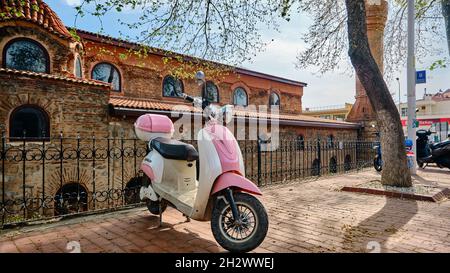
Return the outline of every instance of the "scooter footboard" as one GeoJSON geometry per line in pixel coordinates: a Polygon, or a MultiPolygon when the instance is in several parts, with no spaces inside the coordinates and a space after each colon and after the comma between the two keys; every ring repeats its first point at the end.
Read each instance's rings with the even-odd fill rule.
{"type": "Polygon", "coordinates": [[[212,195],[230,187],[239,189],[241,191],[256,195],[262,195],[262,193],[256,185],[252,182],[246,178],[236,173],[232,172],[227,172],[218,177],[213,187],[211,194],[212,195]]]}
{"type": "Polygon", "coordinates": [[[445,145],[447,146],[440,147],[432,151],[432,155],[435,157],[439,157],[444,156],[450,157],[450,145],[445,145]]]}

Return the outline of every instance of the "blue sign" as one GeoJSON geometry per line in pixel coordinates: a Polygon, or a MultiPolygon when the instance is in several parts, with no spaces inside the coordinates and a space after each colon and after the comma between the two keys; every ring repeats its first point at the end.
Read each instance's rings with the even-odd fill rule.
{"type": "Polygon", "coordinates": [[[423,71],[417,71],[416,74],[416,84],[422,84],[426,83],[426,72],[425,70],[423,71]]]}

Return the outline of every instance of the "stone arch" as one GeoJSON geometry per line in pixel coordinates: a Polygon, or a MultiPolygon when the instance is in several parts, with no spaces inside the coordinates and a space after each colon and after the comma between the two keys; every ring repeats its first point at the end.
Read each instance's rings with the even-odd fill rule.
{"type": "Polygon", "coordinates": [[[334,156],[330,158],[329,163],[329,172],[335,174],[336,174],[338,170],[337,161],[336,157],[334,156]]]}
{"type": "MultiPolygon", "coordinates": [[[[24,43],[28,43],[28,45],[33,45],[34,48],[41,51],[44,59],[45,67],[43,71],[39,71],[27,69],[23,69],[26,71],[45,73],[50,73],[51,61],[52,63],[48,49],[39,41],[35,39],[27,37],[16,37],[12,39],[11,39],[3,46],[2,51],[2,67],[7,68],[8,68],[7,59],[8,50],[14,45],[17,44],[24,43]]],[[[27,47],[30,48],[30,46],[27,47]]]]}
{"type": "Polygon", "coordinates": [[[54,212],[55,216],[64,215],[82,212],[87,211],[89,206],[88,195],[88,191],[84,185],[74,182],[65,184],[59,188],[54,197],[54,212]]]}
{"type": "Polygon", "coordinates": [[[231,94],[230,99],[230,103],[233,104],[234,104],[234,92],[237,90],[235,89],[242,88],[246,92],[247,96],[247,107],[250,103],[251,95],[251,90],[249,86],[243,82],[242,81],[238,81],[238,82],[233,83],[230,88],[231,94]]]}
{"type": "Polygon", "coordinates": [[[311,166],[311,176],[319,176],[320,174],[320,163],[319,158],[318,160],[317,158],[313,160],[311,166]]]}
{"type": "Polygon", "coordinates": [[[50,119],[50,134],[54,131],[57,121],[54,120],[58,118],[58,107],[52,107],[54,102],[44,96],[34,95],[29,93],[27,94],[20,94],[13,96],[9,96],[4,100],[0,100],[0,115],[6,117],[6,119],[1,121],[0,124],[4,123],[3,128],[9,136],[9,122],[12,114],[14,110],[24,105],[34,105],[45,110],[50,119]]]}
{"type": "Polygon", "coordinates": [[[352,159],[350,155],[348,154],[347,154],[344,159],[344,170],[346,171],[350,171],[352,167],[352,159]]]}
{"type": "Polygon", "coordinates": [[[19,106],[12,110],[9,116],[9,133],[10,137],[19,138],[24,135],[19,131],[21,130],[25,131],[28,130],[28,138],[34,139],[45,138],[50,138],[51,123],[51,119],[48,113],[41,107],[37,105],[31,104],[24,104],[19,106]]]}
{"type": "Polygon", "coordinates": [[[89,71],[90,75],[90,79],[94,79],[94,71],[97,67],[102,65],[106,65],[110,66],[113,71],[114,69],[116,73],[117,71],[118,77],[118,85],[119,83],[118,89],[114,89],[114,86],[112,82],[106,82],[111,84],[111,90],[116,93],[123,93],[124,91],[124,76],[123,72],[118,65],[112,62],[106,61],[99,61],[97,62],[92,64],[90,69],[89,71]]]}
{"type": "MultiPolygon", "coordinates": [[[[31,23],[21,22],[21,25],[11,25],[11,23],[2,26],[2,32],[3,38],[0,42],[0,50],[3,52],[6,44],[15,39],[30,39],[39,43],[47,52],[49,56],[49,74],[65,74],[69,73],[68,68],[68,63],[70,60],[70,56],[73,55],[72,42],[61,38],[31,23]]],[[[4,60],[3,53],[0,54],[1,63],[3,66],[4,60]]]]}

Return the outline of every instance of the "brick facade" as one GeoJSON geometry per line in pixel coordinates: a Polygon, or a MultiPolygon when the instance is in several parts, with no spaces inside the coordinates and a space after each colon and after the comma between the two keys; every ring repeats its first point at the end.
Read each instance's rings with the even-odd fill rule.
{"type": "MultiPolygon", "coordinates": [[[[168,63],[164,63],[164,56],[152,53],[137,56],[131,51],[138,50],[132,44],[121,43],[112,46],[109,41],[113,38],[89,35],[80,30],[79,35],[83,41],[85,49],[84,64],[84,76],[89,79],[93,68],[97,63],[107,62],[112,64],[120,71],[122,84],[122,92],[118,92],[113,95],[141,98],[179,102],[181,99],[162,97],[162,85],[164,77],[170,74],[179,67],[185,65],[177,59],[168,63]]],[[[303,88],[302,83],[290,84],[259,77],[242,74],[236,71],[225,71],[219,72],[215,71],[215,77],[206,79],[213,81],[219,89],[219,104],[233,104],[233,91],[240,86],[245,89],[249,98],[249,104],[258,105],[269,105],[269,96],[273,91],[281,97],[281,112],[301,114],[301,99],[303,95],[303,88]]],[[[193,80],[186,77],[182,80],[185,92],[190,95],[201,96],[201,90],[193,80]]],[[[197,65],[189,65],[189,70],[206,68],[202,64],[197,65]]],[[[189,76],[191,76],[196,72],[192,71],[189,76]]]]}
{"type": "MultiPolygon", "coordinates": [[[[49,58],[49,73],[40,73],[12,70],[5,67],[4,54],[0,54],[0,62],[3,68],[0,69],[0,130],[9,135],[10,115],[18,107],[25,105],[34,105],[44,110],[49,118],[49,136],[79,137],[83,140],[82,147],[93,147],[93,135],[98,139],[96,143],[109,151],[117,152],[121,145],[127,152],[132,151],[136,141],[128,140],[124,143],[117,139],[109,140],[104,137],[121,138],[134,138],[133,124],[137,116],[135,111],[147,112],[162,111],[158,108],[137,108],[129,107],[124,113],[116,114],[111,109],[118,105],[111,102],[113,97],[148,100],[150,102],[188,105],[177,98],[163,97],[162,86],[164,77],[185,65],[186,56],[169,54],[176,57],[168,62],[164,54],[157,50],[139,57],[134,50],[140,46],[126,42],[82,31],[72,37],[57,16],[41,0],[37,1],[45,10],[42,20],[30,18],[0,18],[0,51],[4,52],[6,44],[18,38],[27,38],[37,42],[47,51],[49,58]],[[97,63],[109,62],[118,69],[121,79],[121,92],[113,91],[110,84],[92,80],[92,70],[97,63]],[[83,78],[75,78],[76,58],[81,58],[83,78]]],[[[233,91],[240,86],[247,92],[249,105],[269,105],[269,95],[276,93],[281,99],[280,131],[281,138],[294,139],[301,134],[306,141],[320,139],[324,140],[332,134],[335,140],[355,140],[358,136],[358,124],[326,120],[301,116],[303,89],[307,84],[261,73],[240,68],[206,76],[219,87],[219,105],[232,104],[233,91]]],[[[42,179],[47,174],[45,178],[47,194],[53,196],[66,184],[77,183],[90,192],[101,191],[111,188],[111,182],[121,189],[137,175],[136,162],[141,161],[141,156],[130,156],[124,161],[115,158],[106,160],[101,157],[94,160],[86,154],[86,160],[71,160],[69,151],[69,159],[58,161],[49,159],[44,173],[42,160],[25,164],[25,168],[20,161],[6,164],[3,170],[5,191],[13,197],[18,196],[26,189],[27,195],[34,197],[43,190],[42,179]],[[26,171],[26,181],[23,181],[24,171],[26,171]]],[[[26,148],[49,149],[58,154],[58,137],[43,142],[28,142],[26,148]]],[[[185,93],[200,97],[200,88],[192,78],[182,78],[185,93]]],[[[187,68],[184,75],[193,75],[197,69],[207,69],[211,63],[197,60],[196,64],[187,68]]],[[[15,143],[6,138],[5,148],[11,153],[20,154],[20,143],[15,143]]],[[[77,138],[66,141],[65,146],[74,148],[77,144],[77,138]]],[[[144,143],[138,143],[139,147],[145,147],[144,143]]],[[[0,5],[0,11],[6,7],[0,5]]],[[[258,113],[249,113],[258,117],[258,113]]]]}
{"type": "Polygon", "coordinates": [[[104,136],[108,134],[108,121],[107,106],[109,98],[109,86],[95,86],[83,83],[68,82],[64,80],[59,80],[42,78],[30,75],[19,75],[2,71],[0,74],[0,129],[8,133],[9,127],[8,121],[11,112],[18,107],[24,105],[35,105],[40,107],[46,111],[50,119],[50,132],[51,136],[57,136],[62,132],[64,136],[78,136],[89,137],[93,135],[104,136]]]}

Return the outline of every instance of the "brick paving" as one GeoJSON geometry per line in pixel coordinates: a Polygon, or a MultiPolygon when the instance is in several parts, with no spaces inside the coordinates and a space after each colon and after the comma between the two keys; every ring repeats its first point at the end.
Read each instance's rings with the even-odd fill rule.
{"type": "MultiPolygon", "coordinates": [[[[374,170],[340,176],[331,177],[305,182],[296,182],[264,188],[263,200],[270,218],[270,226],[267,238],[255,252],[368,252],[372,251],[391,252],[450,252],[450,201],[435,203],[398,199],[338,191],[344,186],[349,186],[380,178],[374,170]]],[[[164,224],[162,228],[158,228],[159,218],[151,215],[143,207],[131,210],[90,216],[39,226],[10,230],[0,231],[0,252],[68,252],[67,242],[78,241],[83,252],[224,252],[222,248],[216,244],[211,232],[209,223],[192,221],[188,224],[180,213],[170,208],[164,215],[164,224]]],[[[414,180],[421,183],[450,187],[450,174],[448,170],[429,169],[420,173],[414,180]]]]}

